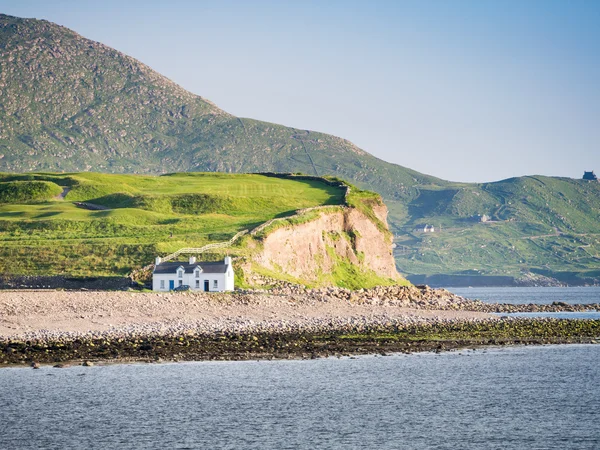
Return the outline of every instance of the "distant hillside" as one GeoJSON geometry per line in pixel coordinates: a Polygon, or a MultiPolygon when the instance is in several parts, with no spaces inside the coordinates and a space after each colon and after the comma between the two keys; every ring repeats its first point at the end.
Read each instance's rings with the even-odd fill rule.
{"type": "Polygon", "coordinates": [[[71,30],[46,21],[0,15],[0,171],[13,172],[48,171],[95,171],[113,173],[163,173],[189,171],[252,172],[275,171],[337,176],[382,194],[390,209],[389,222],[397,240],[396,258],[400,272],[411,274],[488,274],[521,277],[537,272],[582,282],[600,282],[600,254],[593,236],[599,232],[597,210],[598,186],[581,181],[535,177],[527,177],[486,184],[450,183],[376,158],[346,140],[325,134],[230,115],[207,100],[188,92],[136,60],[102,44],[85,39],[71,30]],[[424,234],[414,230],[432,224],[437,232],[424,234]],[[490,216],[489,223],[477,223],[477,216],[490,216]]]}
{"type": "MultiPolygon", "coordinates": [[[[528,176],[483,184],[451,184],[441,189],[421,189],[418,196],[406,205],[407,219],[396,232],[398,236],[395,254],[398,265],[408,274],[457,274],[453,282],[459,282],[462,275],[466,284],[476,283],[474,276],[501,276],[512,277],[525,284],[544,284],[549,281],[539,276],[551,277],[570,284],[600,283],[600,183],[562,178],[528,176]],[[434,232],[423,232],[426,225],[434,227],[434,232]]],[[[417,276],[414,281],[423,281],[417,276]]]]}

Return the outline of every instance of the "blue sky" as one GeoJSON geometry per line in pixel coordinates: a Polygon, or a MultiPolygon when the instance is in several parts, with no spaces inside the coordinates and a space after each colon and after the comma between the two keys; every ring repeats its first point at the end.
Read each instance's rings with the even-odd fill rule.
{"type": "Polygon", "coordinates": [[[229,113],[342,136],[382,159],[447,179],[458,181],[489,181],[528,174],[580,177],[585,169],[600,172],[600,3],[592,0],[498,1],[309,1],[147,1],[0,0],[0,13],[51,20],[137,58],[189,90],[210,99],[229,113]]]}

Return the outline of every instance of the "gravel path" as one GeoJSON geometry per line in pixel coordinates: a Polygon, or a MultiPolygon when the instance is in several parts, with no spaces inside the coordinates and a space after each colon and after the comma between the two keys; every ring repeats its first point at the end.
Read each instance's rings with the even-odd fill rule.
{"type": "Polygon", "coordinates": [[[0,291],[0,339],[43,339],[110,336],[176,335],[187,332],[213,333],[217,332],[320,331],[357,325],[390,325],[489,319],[493,316],[483,312],[456,310],[447,306],[456,304],[456,308],[463,308],[465,300],[443,291],[429,290],[423,294],[411,287],[403,300],[381,300],[370,291],[348,294],[353,300],[342,298],[350,291],[326,290],[310,291],[212,293],[148,293],[92,291],[0,291]],[[441,310],[434,309],[435,302],[439,302],[441,310]],[[428,299],[424,310],[424,294],[428,299]]]}

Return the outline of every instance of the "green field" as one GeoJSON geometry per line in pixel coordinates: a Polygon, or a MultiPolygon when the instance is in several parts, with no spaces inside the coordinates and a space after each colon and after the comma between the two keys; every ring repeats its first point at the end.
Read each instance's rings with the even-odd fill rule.
{"type": "Polygon", "coordinates": [[[293,214],[296,210],[313,206],[343,204],[345,190],[318,180],[302,179],[286,179],[250,174],[184,173],[159,176],[113,175],[94,173],[33,173],[29,174],[0,174],[0,188],[17,183],[26,191],[28,183],[39,188],[42,181],[53,195],[69,189],[65,196],[43,201],[14,196],[0,204],[0,273],[7,275],[46,275],[95,276],[124,275],[153,261],[155,256],[170,253],[184,247],[199,247],[208,243],[226,241],[241,230],[253,228],[270,219],[293,214]],[[105,209],[91,210],[75,203],[83,202],[105,209]]]}

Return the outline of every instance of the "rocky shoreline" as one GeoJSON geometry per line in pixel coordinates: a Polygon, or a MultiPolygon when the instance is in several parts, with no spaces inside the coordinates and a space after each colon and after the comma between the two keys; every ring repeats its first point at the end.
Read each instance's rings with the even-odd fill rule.
{"type": "Polygon", "coordinates": [[[37,368],[46,363],[61,368],[71,365],[91,366],[99,363],[200,361],[205,360],[310,359],[370,354],[386,355],[393,353],[438,352],[492,346],[562,344],[600,344],[600,320],[569,321],[552,319],[492,319],[483,321],[452,321],[417,325],[353,326],[331,329],[326,332],[293,332],[233,333],[189,333],[177,335],[134,335],[118,337],[88,338],[37,339],[32,341],[12,340],[0,340],[0,365],[27,365],[37,368]]]}
{"type": "Polygon", "coordinates": [[[579,311],[593,309],[599,305],[571,305],[560,303],[549,305],[494,305],[466,299],[442,289],[432,289],[426,286],[393,286],[354,291],[339,288],[307,289],[295,286],[279,286],[269,291],[237,291],[233,293],[146,293],[91,291],[0,291],[0,365],[45,364],[92,361],[165,361],[223,359],[228,360],[286,358],[306,358],[371,353],[433,351],[489,345],[595,342],[600,338],[600,320],[577,321],[501,318],[488,313],[496,312],[549,311],[579,311]]]}
{"type": "Polygon", "coordinates": [[[445,289],[434,289],[425,285],[415,286],[379,286],[374,288],[355,291],[340,288],[307,289],[296,286],[279,287],[271,292],[286,296],[303,296],[319,301],[344,300],[360,304],[407,307],[428,310],[461,311],[467,311],[489,313],[543,312],[571,312],[600,311],[600,303],[588,304],[570,304],[563,302],[554,302],[550,304],[533,304],[486,303],[479,300],[472,300],[457,295],[445,289]]]}

